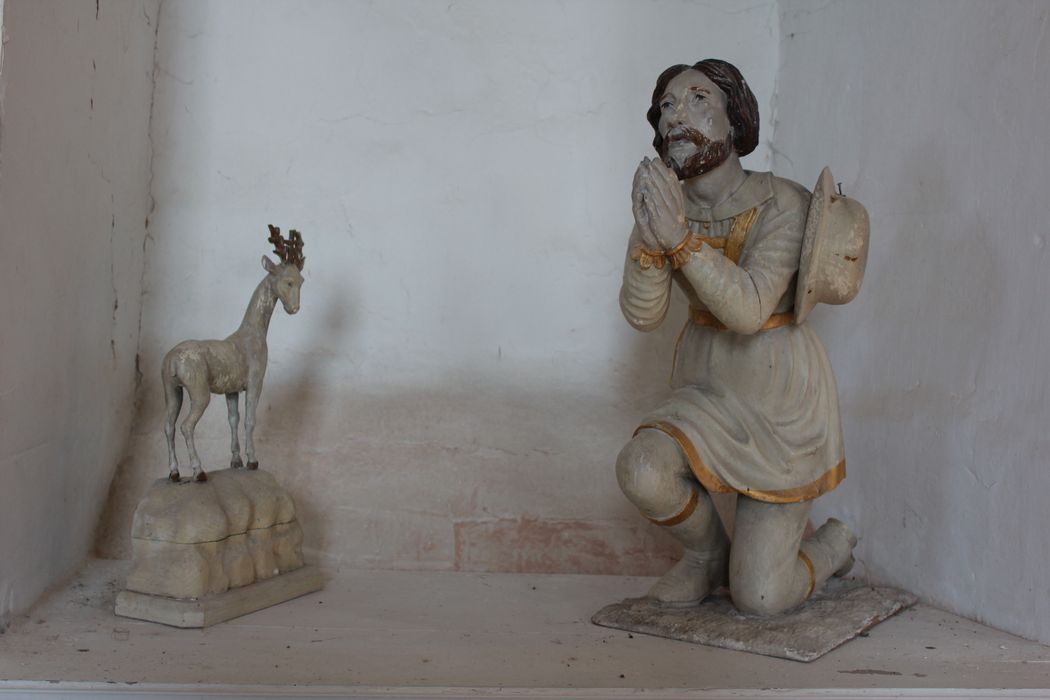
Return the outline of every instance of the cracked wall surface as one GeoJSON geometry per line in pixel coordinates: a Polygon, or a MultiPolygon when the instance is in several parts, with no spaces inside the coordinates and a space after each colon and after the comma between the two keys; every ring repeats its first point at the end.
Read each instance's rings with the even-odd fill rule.
{"type": "Polygon", "coordinates": [[[774,168],[810,186],[826,163],[846,192],[864,202],[871,216],[871,251],[864,287],[857,300],[845,308],[817,307],[812,320],[827,344],[840,387],[849,476],[837,492],[817,503],[815,516],[838,515],[856,525],[862,535],[857,558],[872,580],[902,586],[940,607],[1050,644],[1050,469],[1046,468],[1050,441],[1050,312],[1045,195],[1050,175],[1045,116],[1050,110],[1050,41],[1046,37],[1050,6],[1037,1],[831,3],[781,2],[781,50],[774,168]]]}
{"type": "Polygon", "coordinates": [[[113,472],[124,451],[132,419],[138,337],[148,165],[147,134],[153,48],[158,1],[80,3],[28,0],[5,0],[3,8],[4,35],[0,125],[0,246],[5,264],[0,283],[4,303],[0,305],[0,533],[0,629],[47,587],[72,573],[92,547],[93,535],[113,472]]]}
{"type": "MultiPolygon", "coordinates": [[[[656,77],[667,66],[715,55],[734,60],[747,74],[767,115],[776,66],[777,15],[775,3],[544,2],[165,3],[158,44],[153,126],[155,212],[151,219],[142,329],[142,405],[129,452],[116,480],[99,548],[109,555],[127,555],[131,511],[149,481],[167,473],[158,364],[168,348],[188,337],[223,337],[235,329],[261,272],[268,223],[303,231],[306,260],[301,312],[290,318],[278,307],[269,331],[269,363],[256,432],[259,459],[293,495],[302,515],[308,551],[333,565],[434,569],[650,573],[666,567],[674,549],[619,493],[613,469],[616,455],[645,411],[665,395],[674,341],[684,320],[681,305],[663,329],[648,336],[633,331],[620,316],[617,299],[631,217],[629,187],[637,161],[653,152],[645,114],[656,77]]],[[[197,442],[207,469],[229,464],[226,403],[216,396],[197,430],[197,442]]],[[[766,169],[768,130],[748,165],[766,169]]]]}

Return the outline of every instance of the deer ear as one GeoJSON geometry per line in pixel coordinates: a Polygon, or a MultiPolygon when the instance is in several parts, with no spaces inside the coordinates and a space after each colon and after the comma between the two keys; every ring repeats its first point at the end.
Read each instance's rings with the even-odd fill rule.
{"type": "Polygon", "coordinates": [[[274,274],[278,272],[278,268],[276,264],[267,256],[263,255],[261,260],[263,269],[269,273],[274,274]]]}

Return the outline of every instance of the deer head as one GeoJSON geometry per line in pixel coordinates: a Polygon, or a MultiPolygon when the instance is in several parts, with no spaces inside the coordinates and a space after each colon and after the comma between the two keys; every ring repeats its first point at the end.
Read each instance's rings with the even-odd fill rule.
{"type": "Polygon", "coordinates": [[[274,252],[281,261],[279,265],[275,263],[267,256],[262,256],[262,265],[272,278],[273,289],[288,314],[295,314],[300,308],[300,289],[304,279],[301,274],[305,259],[302,253],[303,241],[300,233],[296,230],[291,230],[288,239],[283,238],[278,227],[269,224],[270,236],[268,240],[274,247],[274,252]]]}

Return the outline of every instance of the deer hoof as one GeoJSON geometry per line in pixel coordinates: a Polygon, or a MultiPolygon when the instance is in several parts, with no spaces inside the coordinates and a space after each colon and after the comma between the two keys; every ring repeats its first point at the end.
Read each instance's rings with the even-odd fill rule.
{"type": "Polygon", "coordinates": [[[256,461],[251,461],[247,463],[247,469],[252,470],[257,470],[260,464],[256,461]]]}
{"type": "Polygon", "coordinates": [[[244,464],[241,458],[239,456],[232,459],[230,465],[232,469],[240,469],[244,467],[244,464]]]}
{"type": "Polygon", "coordinates": [[[202,471],[198,472],[195,477],[195,481],[200,482],[206,482],[208,479],[206,472],[202,471]]]}
{"type": "Polygon", "coordinates": [[[178,470],[173,470],[169,472],[168,478],[175,483],[180,483],[181,479],[180,480],[180,475],[178,470]]]}

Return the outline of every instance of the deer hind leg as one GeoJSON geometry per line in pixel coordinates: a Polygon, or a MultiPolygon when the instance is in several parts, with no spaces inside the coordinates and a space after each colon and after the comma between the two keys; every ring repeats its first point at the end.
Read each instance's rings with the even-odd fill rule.
{"type": "Polygon", "coordinates": [[[228,417],[231,433],[231,468],[237,469],[242,468],[244,465],[240,455],[240,449],[238,437],[239,420],[238,401],[238,393],[226,393],[228,413],[228,417]]]}
{"type": "Polygon", "coordinates": [[[210,401],[210,392],[206,378],[201,378],[185,385],[190,397],[190,409],[188,414],[181,424],[180,429],[185,439],[195,480],[200,481],[207,481],[207,476],[202,467],[201,462],[195,447],[194,430],[210,401]]]}
{"type": "Polygon", "coordinates": [[[173,378],[165,376],[164,385],[166,412],[165,434],[168,449],[169,473],[169,478],[177,483],[180,479],[179,468],[175,446],[175,425],[183,403],[183,388],[174,382],[173,378]]]}

